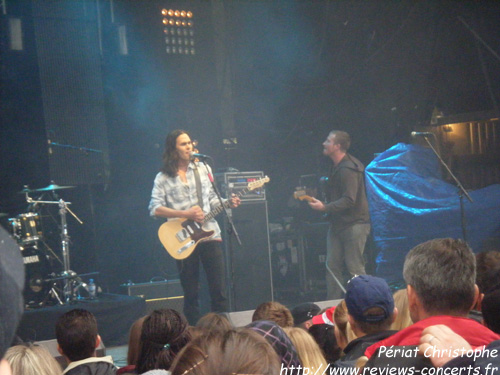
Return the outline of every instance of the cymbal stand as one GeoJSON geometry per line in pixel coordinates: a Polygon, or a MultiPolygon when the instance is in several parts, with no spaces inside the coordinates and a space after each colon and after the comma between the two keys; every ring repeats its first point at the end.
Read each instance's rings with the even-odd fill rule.
{"type": "Polygon", "coordinates": [[[73,291],[70,278],[71,279],[75,278],[75,274],[70,268],[69,238],[67,227],[67,221],[66,216],[68,211],[80,224],[84,223],[69,209],[68,204],[72,204],[70,202],[66,202],[61,198],[58,203],[59,203],[59,211],[61,219],[61,234],[62,254],[63,258],[64,266],[63,276],[65,276],[63,292],[66,303],[67,303],[74,299],[73,291]]]}
{"type": "MultiPolygon", "coordinates": [[[[84,224],[72,210],[68,206],[72,202],[65,202],[62,198],[57,201],[48,201],[34,200],[26,194],[27,203],[58,204],[59,208],[59,213],[61,220],[61,244],[64,270],[61,277],[64,281],[63,294],[65,303],[68,303],[75,299],[75,292],[73,294],[72,281],[79,277],[76,273],[70,269],[70,259],[69,240],[70,238],[68,234],[67,223],[67,211],[81,224],[84,224]]],[[[53,288],[50,292],[56,293],[53,288]]],[[[58,302],[61,299],[57,296],[58,302]]]]}

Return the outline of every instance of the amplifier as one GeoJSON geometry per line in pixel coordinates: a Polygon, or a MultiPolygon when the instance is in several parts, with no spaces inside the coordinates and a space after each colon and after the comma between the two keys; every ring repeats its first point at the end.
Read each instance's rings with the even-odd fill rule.
{"type": "Polygon", "coordinates": [[[138,296],[144,298],[146,301],[155,299],[182,296],[183,292],[179,279],[175,279],[173,280],[159,281],[155,282],[139,283],[130,283],[122,284],[121,288],[125,290],[126,294],[130,296],[138,296]]]}
{"type": "Polygon", "coordinates": [[[146,313],[149,314],[156,309],[173,309],[179,312],[183,313],[183,307],[184,299],[182,287],[178,278],[173,280],[142,283],[132,283],[122,284],[121,287],[129,296],[138,296],[146,300],[146,313]]]}
{"type": "MultiPolygon", "coordinates": [[[[264,177],[264,173],[261,171],[253,171],[251,172],[229,172],[217,174],[215,176],[222,194],[226,193],[226,197],[230,197],[231,194],[237,194],[246,188],[247,188],[249,183],[256,181],[264,177]]],[[[263,187],[255,189],[240,197],[242,202],[249,201],[262,201],[266,199],[265,184],[263,187]]]]}

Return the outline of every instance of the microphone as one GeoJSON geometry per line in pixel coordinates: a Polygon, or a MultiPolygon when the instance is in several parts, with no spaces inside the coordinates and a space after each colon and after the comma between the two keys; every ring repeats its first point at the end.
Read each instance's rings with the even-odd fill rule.
{"type": "Polygon", "coordinates": [[[418,132],[414,131],[410,133],[413,138],[421,136],[425,137],[430,136],[434,136],[434,133],[430,132],[418,132]]]}
{"type": "Polygon", "coordinates": [[[193,159],[197,158],[203,161],[203,160],[212,159],[210,156],[204,154],[196,153],[191,153],[191,156],[193,159]]]}

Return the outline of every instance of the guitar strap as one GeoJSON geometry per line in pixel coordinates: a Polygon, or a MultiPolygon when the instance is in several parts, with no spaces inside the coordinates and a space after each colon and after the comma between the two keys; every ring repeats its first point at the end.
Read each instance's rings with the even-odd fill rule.
{"type": "Polygon", "coordinates": [[[196,186],[198,199],[198,203],[202,210],[203,210],[203,201],[201,189],[201,181],[199,171],[197,166],[193,162],[194,166],[194,171],[196,186]]]}

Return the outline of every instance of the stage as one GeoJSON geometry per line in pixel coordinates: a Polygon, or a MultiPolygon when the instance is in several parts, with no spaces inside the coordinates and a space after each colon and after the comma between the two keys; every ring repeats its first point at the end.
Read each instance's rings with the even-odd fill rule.
{"type": "Polygon", "coordinates": [[[58,305],[26,310],[18,327],[17,334],[24,341],[31,342],[55,339],[55,325],[59,316],[68,311],[77,308],[85,309],[91,312],[95,315],[97,320],[99,333],[105,346],[117,346],[127,344],[129,330],[132,323],[140,317],[146,315],[146,303],[143,298],[132,296],[113,294],[100,294],[96,300],[84,300],[65,305],[58,305]]]}

